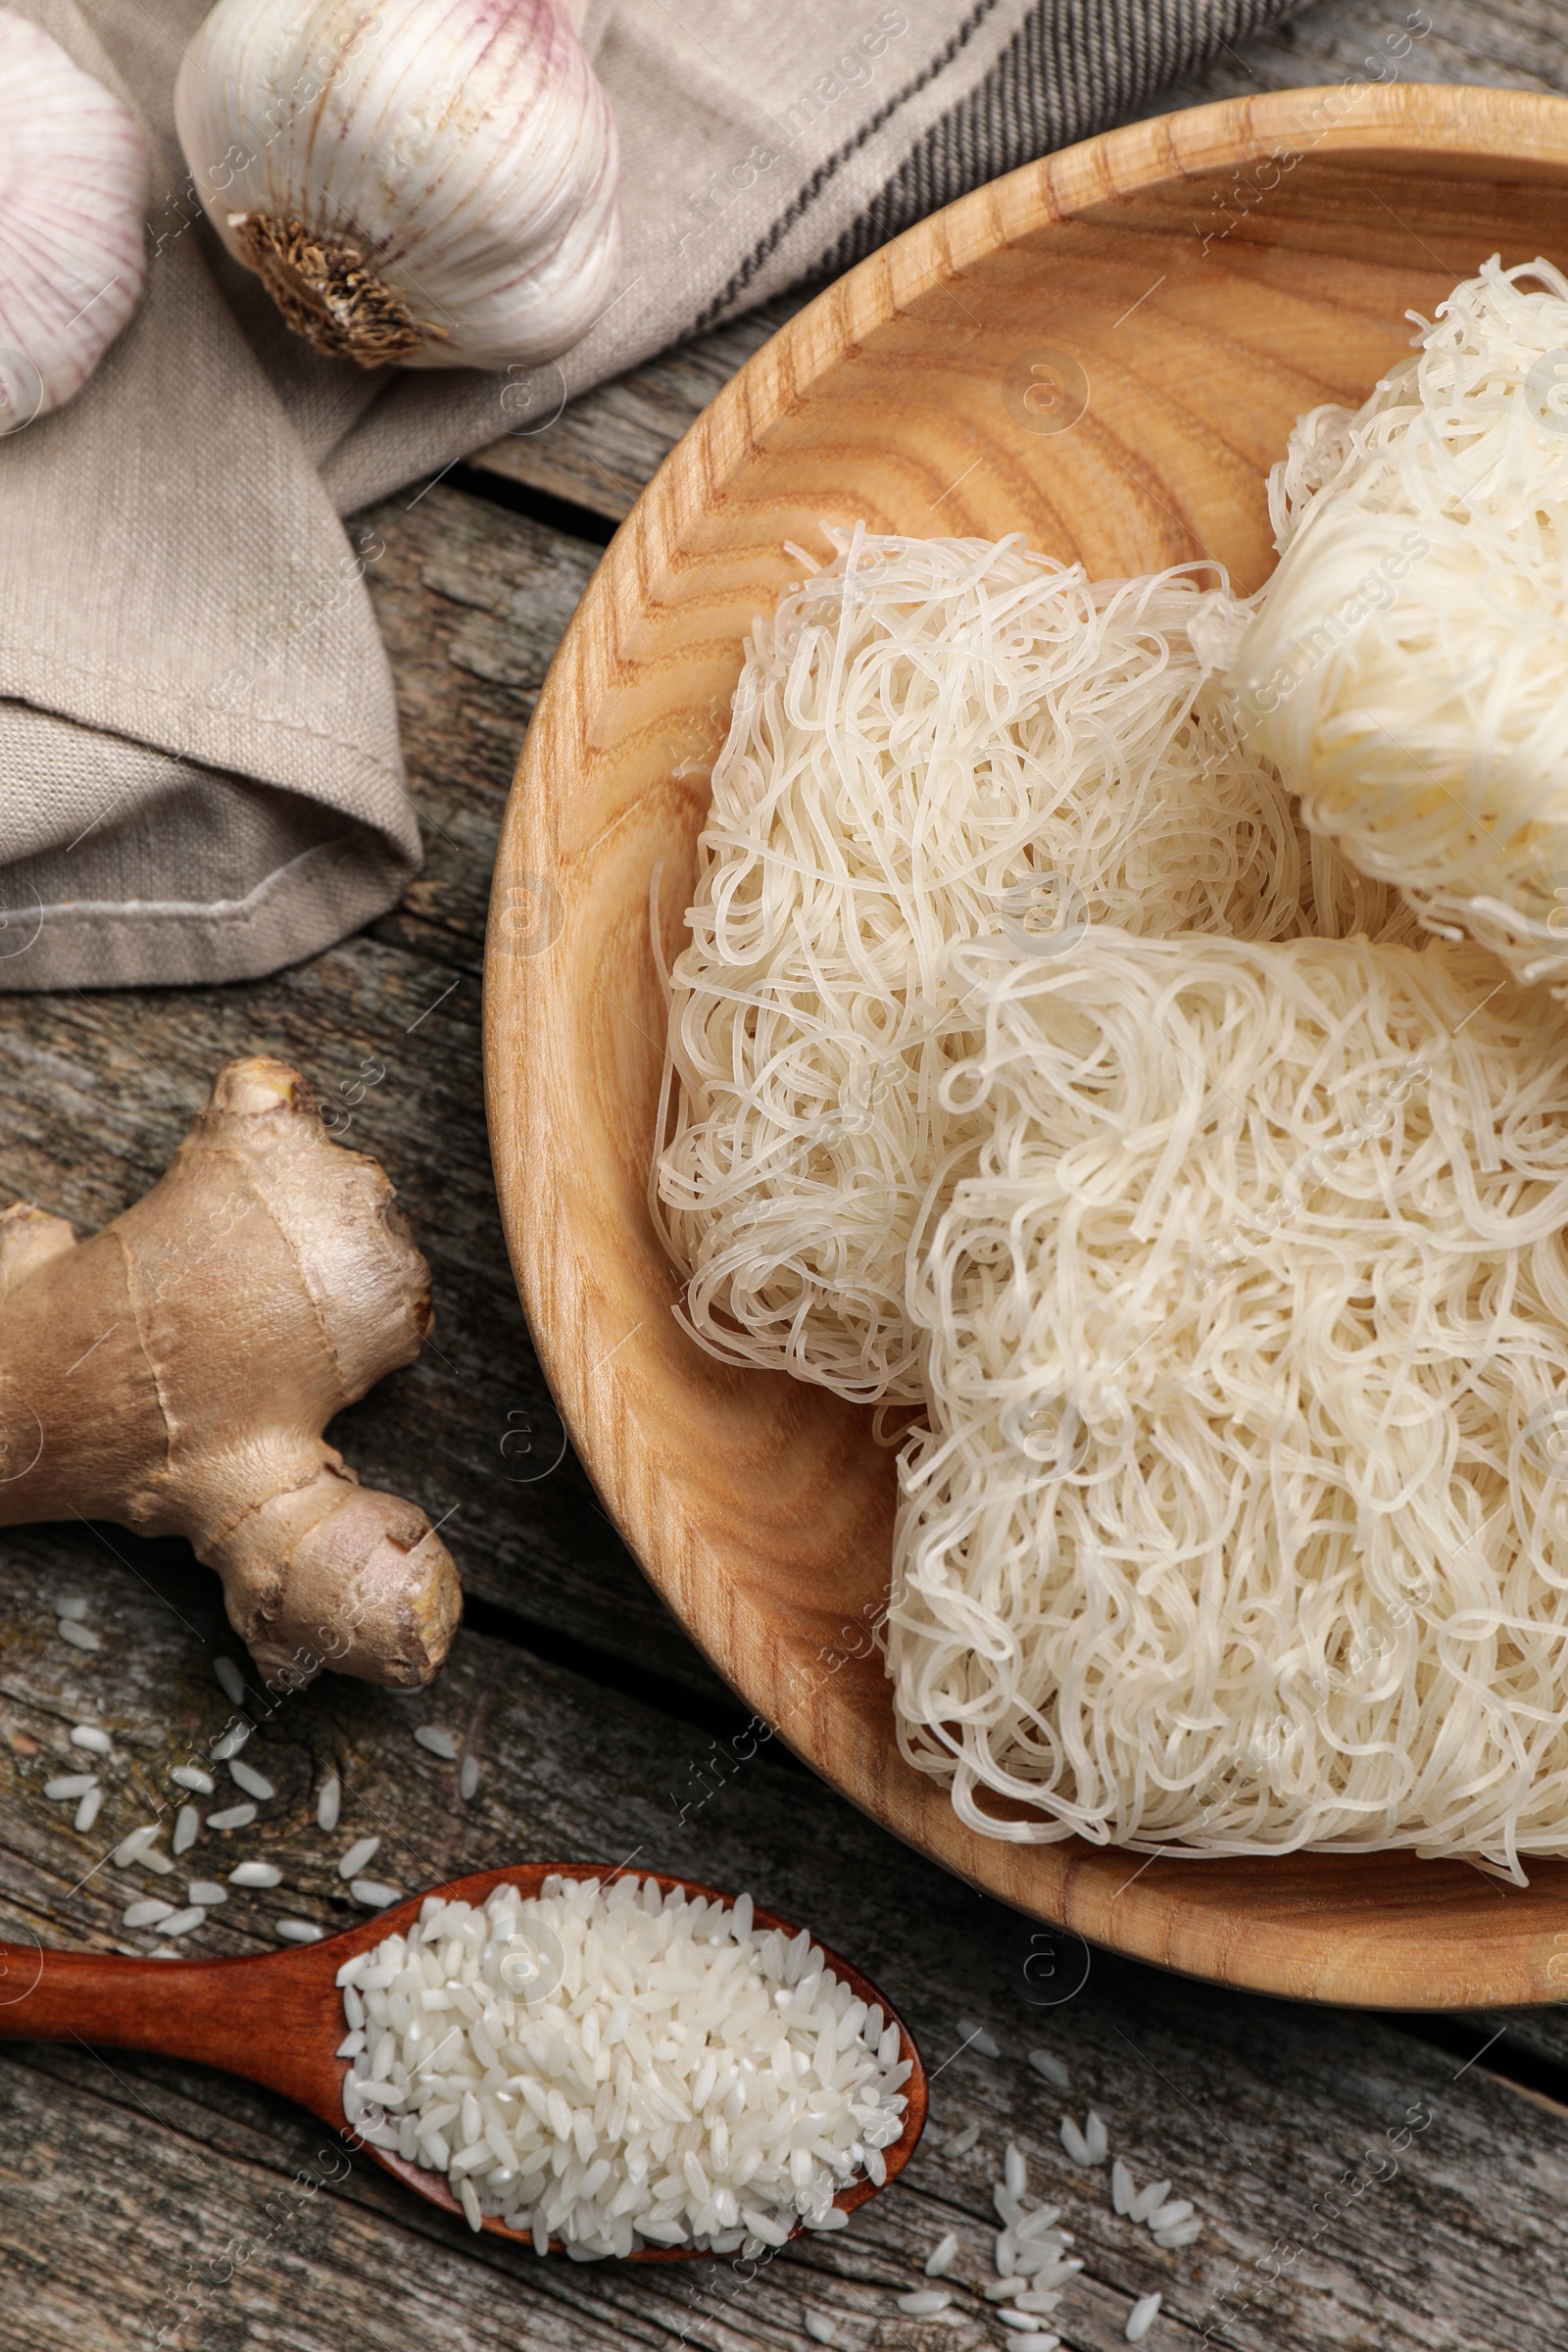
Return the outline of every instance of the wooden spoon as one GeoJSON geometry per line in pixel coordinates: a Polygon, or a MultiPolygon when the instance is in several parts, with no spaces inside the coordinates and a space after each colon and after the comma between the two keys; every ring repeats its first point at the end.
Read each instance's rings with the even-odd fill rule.
{"type": "MultiPolygon", "coordinates": [[[[0,2037],[79,2041],[153,2052],[223,2069],[295,2100],[430,2202],[462,2216],[445,2176],[362,2140],[345,2120],[341,2092],[350,2063],[334,2054],[347,2030],[336,1974],[345,1961],[415,1924],[426,1894],[416,1894],[334,1937],[250,1957],[186,1962],[0,1944],[0,2037]]],[[[830,1971],[869,2005],[878,2004],[900,2033],[901,2057],[912,2068],[904,2089],[906,2119],[899,2141],[883,2151],[888,2181],[897,2177],[913,2153],[926,2120],[929,2085],[911,2035],[882,1993],[835,1953],[818,1943],[830,1971]]],[[[504,1882],[532,1896],[551,1876],[611,1879],[616,1871],[592,1864],[537,1863],[479,1873],[425,1891],[478,1906],[504,1882]]],[[[696,1882],[648,1871],[660,1887],[729,1904],[733,1899],[696,1882]]],[[[850,2212],[877,2193],[877,2184],[863,2180],[840,2193],[834,2203],[850,2212]]],[[[703,2258],[691,2247],[645,2248],[628,2258],[639,2261],[703,2258]]],[[[759,1906],[754,1924],[793,1937],[799,1930],[759,1906]]],[[[524,2245],[532,2238],[487,2217],[483,2230],[524,2245]]]]}

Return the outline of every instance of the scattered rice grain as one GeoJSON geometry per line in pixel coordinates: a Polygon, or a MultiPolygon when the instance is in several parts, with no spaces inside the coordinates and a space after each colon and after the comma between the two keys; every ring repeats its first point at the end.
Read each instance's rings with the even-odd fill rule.
{"type": "Polygon", "coordinates": [[[477,1758],[470,1754],[465,1757],[461,1769],[459,1786],[461,1798],[465,1801],[471,1800],[477,1789],[479,1778],[479,1767],[477,1758]]]}
{"type": "Polygon", "coordinates": [[[1158,2291],[1140,2298],[1129,2313],[1124,2331],[1125,2340],[1131,2343],[1141,2342],[1149,2332],[1161,2308],[1162,2296],[1158,2291]]]}
{"type": "Polygon", "coordinates": [[[341,1858],[337,1866],[338,1875],[345,1880],[351,1880],[363,1873],[379,1848],[381,1841],[379,1835],[359,1838],[341,1858]]]}
{"type": "Polygon", "coordinates": [[[244,1702],[246,1688],[243,1676],[236,1663],[227,1655],[220,1655],[214,1658],[214,1673],[225,1695],[236,1707],[244,1702]]]}
{"type": "Polygon", "coordinates": [[[1137,2191],[1134,2178],[1124,2160],[1117,2156],[1111,2167],[1111,2193],[1113,2208],[1118,2215],[1129,2215],[1137,2191]]]}
{"type": "Polygon", "coordinates": [[[89,1602],[84,1598],[75,1596],[55,1601],[53,1608],[58,1620],[63,1621],[79,1622],[85,1618],[89,1602]]]}
{"type": "Polygon", "coordinates": [[[282,1872],[275,1866],[262,1861],[247,1861],[237,1865],[229,1872],[229,1884],[243,1887],[266,1888],[275,1887],[282,1882],[282,1872]]]}
{"type": "Polygon", "coordinates": [[[125,1908],[122,1914],[122,1926],[128,1930],[135,1930],[157,1925],[174,1915],[174,1907],[161,1898],[138,1898],[125,1908]]]}
{"type": "Polygon", "coordinates": [[[274,1786],[266,1776],[235,1756],[227,1760],[229,1774],[238,1787],[249,1796],[264,1801],[272,1798],[275,1793],[274,1786]]]}
{"type": "Polygon", "coordinates": [[[937,2243],[929,2255],[924,2266],[925,2275],[929,2277],[942,2277],[950,2271],[958,2251],[959,2241],[956,2232],[948,2231],[937,2243]]]}
{"type": "Polygon", "coordinates": [[[1029,2050],[1028,2062],[1035,2071],[1058,2089],[1065,2090],[1070,2086],[1070,2077],[1068,2069],[1055,2054],[1043,2048],[1029,2050]]]}
{"type": "Polygon", "coordinates": [[[258,1818],[258,1808],[254,1802],[247,1802],[211,1813],[207,1818],[207,1825],[209,1829],[221,1831],[249,1826],[258,1818]]]}
{"type": "Polygon", "coordinates": [[[91,1829],[96,1820],[103,1801],[102,1788],[95,1784],[81,1797],[74,1818],[74,1829],[80,1834],[91,1829]]]}
{"type": "Polygon", "coordinates": [[[382,1909],[402,1899],[401,1889],[389,1884],[364,1878],[356,1878],[351,1884],[351,1891],[356,1901],[369,1909],[382,1909]]]}
{"type": "Polygon", "coordinates": [[[325,1778],[318,1797],[316,1818],[318,1828],[324,1833],[329,1834],[336,1829],[340,1812],[342,1788],[340,1776],[334,1770],[325,1778]]]}
{"type": "Polygon", "coordinates": [[[911,2317],[931,2316],[948,2308],[953,2300],[951,2292],[944,2290],[916,2290],[897,2296],[898,2308],[905,2314],[911,2317]]]}
{"type": "Polygon", "coordinates": [[[198,1766],[187,1764],[172,1768],[170,1776],[172,1781],[180,1788],[197,1794],[210,1795],[214,1792],[215,1785],[212,1776],[198,1766]]]}
{"type": "Polygon", "coordinates": [[[1002,2056],[1002,2047],[990,2030],[976,2021],[960,2017],[958,2021],[959,2034],[964,2045],[984,2057],[995,2060],[1002,2056]]]}
{"type": "Polygon", "coordinates": [[[274,1932],[279,1940],[300,1944],[313,1943],[322,1939],[324,1931],[316,1924],[296,1918],[281,1918],[274,1923],[274,1932]]]}
{"type": "Polygon", "coordinates": [[[414,1734],[415,1740],[428,1751],[442,1760],[455,1761],[458,1753],[455,1739],[451,1733],[438,1727],[425,1725],[417,1727],[414,1734]]]}
{"type": "Polygon", "coordinates": [[[100,1651],[102,1644],[99,1635],[73,1619],[61,1619],[58,1623],[58,1633],[69,1644],[85,1652],[94,1653],[100,1651]]]}
{"type": "Polygon", "coordinates": [[[45,1783],[43,1792],[47,1798],[58,1800],[78,1799],[98,1785],[96,1774],[84,1772],[54,1777],[45,1783]]]}
{"type": "Polygon", "coordinates": [[[160,1933],[167,1938],[181,1937],[198,1928],[205,1922],[207,1915],[206,1909],[198,1904],[172,1914],[160,1923],[160,1933]]]}
{"type": "Polygon", "coordinates": [[[193,1805],[186,1803],[178,1808],[171,1840],[172,1852],[177,1856],[185,1852],[196,1842],[201,1827],[201,1815],[193,1805]]]}
{"type": "Polygon", "coordinates": [[[112,1742],[109,1736],[97,1727],[83,1724],[73,1727],[70,1736],[71,1743],[91,1753],[106,1755],[111,1752],[112,1742]]]}
{"type": "Polygon", "coordinates": [[[964,2127],[945,2143],[944,2152],[950,2157],[957,2157],[967,2153],[978,2143],[982,2131],[982,2125],[977,2122],[964,2127]]]}
{"type": "Polygon", "coordinates": [[[220,1883],[214,1881],[197,1881],[187,1884],[187,1900],[190,1905],[212,1908],[227,1900],[227,1887],[220,1883]]]}

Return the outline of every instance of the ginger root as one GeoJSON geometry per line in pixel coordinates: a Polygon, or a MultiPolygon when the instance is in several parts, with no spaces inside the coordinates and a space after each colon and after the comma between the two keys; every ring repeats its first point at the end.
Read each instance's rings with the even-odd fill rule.
{"type": "Polygon", "coordinates": [[[377,1162],[332,1142],[303,1080],[282,1062],[257,1057],[227,1064],[167,1173],[147,1196],[90,1238],[77,1242],[68,1221],[21,1203],[0,1214],[0,1525],[70,1516],[115,1520],[146,1536],[181,1535],[222,1580],[229,1619],[273,1688],[299,1685],[326,1665],[374,1682],[411,1688],[428,1682],[443,1662],[461,1612],[461,1591],[451,1557],[416,1505],[364,1487],[320,1435],[329,1418],[416,1354],[432,1323],[429,1274],[377,1162]]]}

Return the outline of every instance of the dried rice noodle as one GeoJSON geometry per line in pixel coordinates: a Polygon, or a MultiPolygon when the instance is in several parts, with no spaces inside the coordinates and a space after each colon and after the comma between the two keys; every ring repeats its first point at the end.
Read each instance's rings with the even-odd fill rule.
{"type": "Polygon", "coordinates": [[[788,592],[749,644],[702,843],[691,943],[675,960],[661,1137],[650,1198],[673,1257],[690,1275],[684,1314],[698,1342],[726,1360],[787,1370],[857,1399],[920,1399],[919,1342],[905,1308],[906,1250],[921,1199],[977,1148],[981,1125],[944,1109],[941,1080],[977,1041],[947,975],[953,946],[991,933],[1049,964],[1092,922],[1155,933],[1233,931],[1253,938],[1414,927],[1393,892],[1356,876],[1328,842],[1309,846],[1270,766],[1247,750],[1193,643],[1194,623],[1231,602],[1188,569],[1102,584],[1007,541],[878,539],[858,528],[829,567],[788,592]]]}
{"type": "Polygon", "coordinates": [[[1504,270],[1495,256],[1418,323],[1420,353],[1386,376],[1358,412],[1323,407],[1300,418],[1269,490],[1281,560],[1234,657],[1234,681],[1256,746],[1277,763],[1314,831],[1333,838],[1361,871],[1402,888],[1432,929],[1479,938],[1522,976],[1568,990],[1568,278],[1544,260],[1504,270]]]}
{"type": "Polygon", "coordinates": [[[1468,1853],[1521,1878],[1521,1856],[1568,1849],[1568,1035],[1479,948],[1119,938],[1106,930],[1054,965],[1010,959],[982,945],[955,956],[984,1029],[980,1052],[945,1082],[954,1113],[986,1121],[978,1164],[930,1214],[911,1253],[911,1311],[928,1338],[932,1426],[906,1446],[889,1640],[901,1746],[918,1768],[948,1780],[961,1819],[994,1835],[1254,1855],[1332,1845],[1468,1853]]]}

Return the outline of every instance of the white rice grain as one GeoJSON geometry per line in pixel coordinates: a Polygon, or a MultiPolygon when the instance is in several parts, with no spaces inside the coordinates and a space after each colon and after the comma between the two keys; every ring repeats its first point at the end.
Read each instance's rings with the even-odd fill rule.
{"type": "Polygon", "coordinates": [[[455,1761],[457,1756],[457,1744],[452,1733],[438,1727],[425,1725],[417,1727],[414,1734],[415,1740],[432,1754],[445,1761],[455,1761]]]}
{"type": "Polygon", "coordinates": [[[925,2275],[932,2278],[946,2275],[951,2269],[959,2249],[959,2240],[956,2232],[948,2231],[937,2243],[928,2256],[924,2266],[925,2275]]]}
{"type": "Polygon", "coordinates": [[[340,1812],[342,1788],[340,1776],[334,1771],[326,1775],[318,1797],[316,1816],[318,1828],[326,1835],[336,1830],[340,1812]]]}
{"type": "Polygon", "coordinates": [[[1070,2086],[1070,2074],[1063,2062],[1054,2053],[1044,2048],[1036,2048],[1028,2051],[1028,2064],[1039,2074],[1058,2089],[1065,2090],[1070,2086]]]}
{"type": "Polygon", "coordinates": [[[1004,2327],[1020,2334],[1027,2333],[1034,2335],[1042,2332],[1041,2323],[1035,2315],[1020,2311],[1014,2306],[1009,2305],[999,2309],[995,2315],[1004,2327]]]}
{"type": "Polygon", "coordinates": [[[107,1755],[112,1751],[111,1737],[95,1726],[80,1724],[73,1727],[70,1736],[71,1743],[92,1754],[107,1755]]]}
{"type": "Polygon", "coordinates": [[[214,1881],[195,1881],[188,1884],[186,1891],[189,1905],[213,1908],[227,1900],[227,1888],[220,1883],[214,1881]]]}
{"type": "Polygon", "coordinates": [[[196,1842],[201,1827],[201,1815],[193,1804],[185,1803],[178,1808],[171,1840],[172,1852],[177,1856],[185,1852],[196,1842]]]}
{"type": "Polygon", "coordinates": [[[951,2292],[944,2290],[916,2290],[899,2295],[897,2299],[899,2310],[907,2316],[920,2317],[932,2316],[949,2308],[953,2301],[951,2292]]]}
{"type": "Polygon", "coordinates": [[[45,1783],[43,1792],[46,1798],[57,1800],[78,1799],[98,1785],[97,1774],[85,1772],[53,1777],[45,1783]]]}
{"type": "Polygon", "coordinates": [[[129,1834],[114,1850],[112,1860],[115,1866],[122,1870],[129,1869],[143,1856],[160,1835],[160,1828],[157,1822],[140,1826],[129,1834]]]}
{"type": "Polygon", "coordinates": [[[1180,2251],[1196,2242],[1202,2230],[1201,2219],[1196,2218],[1167,2230],[1154,2232],[1154,2242],[1166,2250],[1180,2251]]]}
{"type": "Polygon", "coordinates": [[[248,1796],[264,1801],[271,1798],[275,1793],[273,1784],[263,1774],[237,1757],[228,1759],[228,1772],[235,1783],[248,1796]]]}
{"type": "Polygon", "coordinates": [[[74,1647],[84,1652],[95,1653],[101,1650],[102,1644],[99,1636],[74,1620],[62,1618],[58,1623],[58,1631],[62,1639],[74,1647]]]}
{"type": "Polygon", "coordinates": [[[195,1794],[210,1795],[214,1792],[215,1785],[213,1777],[200,1767],[190,1764],[173,1767],[169,1777],[176,1786],[195,1794]]]}
{"type": "Polygon", "coordinates": [[[1107,2127],[1097,2111],[1091,2109],[1088,2113],[1084,2130],[1084,2138],[1092,2164],[1099,2165],[1104,2163],[1109,2151],[1107,2127]]]}
{"type": "Polygon", "coordinates": [[[461,1798],[466,1802],[470,1801],[476,1792],[479,1780],[479,1767],[477,1758],[470,1754],[464,1758],[460,1772],[459,1788],[461,1798]]]}
{"type": "Polygon", "coordinates": [[[258,1808],[254,1802],[248,1801],[241,1804],[213,1812],[207,1818],[208,1829],[222,1831],[249,1826],[258,1818],[258,1808]]]}
{"type": "Polygon", "coordinates": [[[1162,2293],[1154,2292],[1141,2298],[1133,2307],[1128,2316],[1124,2330],[1125,2340],[1131,2343],[1140,2342],[1147,2336],[1161,2307],[1162,2293]]]}
{"type": "Polygon", "coordinates": [[[210,1746],[210,1753],[217,1762],[227,1762],[240,1751],[250,1739],[255,1727],[246,1719],[229,1726],[210,1746]]]}
{"type": "Polygon", "coordinates": [[[1060,2120],[1059,2134],[1062,2146],[1073,2162],[1084,2167],[1092,2166],[1097,2161],[1083,2132],[1072,2118],[1064,2115],[1060,2120]]]}
{"type": "Polygon", "coordinates": [[[1140,2224],[1147,2223],[1165,2201],[1169,2195],[1172,2184],[1168,2179],[1148,2184],[1137,2194],[1128,2208],[1129,2218],[1140,2224]]]}
{"type": "Polygon", "coordinates": [[[984,2058],[996,2060],[1002,2056],[1002,2047],[992,2032],[978,2021],[960,2017],[958,2021],[958,2029],[962,2044],[984,2058]]]}
{"type": "Polygon", "coordinates": [[[322,1939],[324,1930],[313,1923],[295,1918],[281,1918],[274,1923],[274,1933],[279,1940],[300,1944],[313,1943],[322,1939]]]}
{"type": "Polygon", "coordinates": [[[357,1878],[351,1882],[351,1891],[356,1901],[368,1909],[383,1909],[402,1899],[401,1889],[392,1885],[364,1878],[357,1878]]]}
{"type": "Polygon", "coordinates": [[[337,1864],[338,1875],[346,1881],[361,1876],[379,1848],[381,1841],[379,1835],[359,1838],[346,1852],[337,1864]]]}
{"type": "Polygon", "coordinates": [[[140,1898],[125,1908],[122,1914],[122,1925],[130,1931],[156,1925],[174,1915],[174,1906],[158,1898],[140,1898]]]}
{"type": "Polygon", "coordinates": [[[977,2122],[964,2127],[951,2137],[945,2144],[944,2153],[952,2158],[966,2154],[979,2142],[983,2126],[977,2122]]]}
{"type": "Polygon", "coordinates": [[[229,1872],[229,1884],[243,1887],[270,1888],[277,1886],[282,1881],[282,1871],[274,1865],[259,1861],[247,1861],[237,1865],[229,1872]]]}
{"type": "Polygon", "coordinates": [[[91,1829],[96,1820],[103,1801],[102,1788],[95,1784],[82,1796],[77,1806],[74,1820],[74,1827],[80,1834],[91,1829]]]}
{"type": "Polygon", "coordinates": [[[218,1655],[213,1662],[215,1675],[225,1695],[233,1705],[238,1706],[244,1702],[246,1690],[243,1675],[234,1660],[225,1655],[218,1655]]]}
{"type": "Polygon", "coordinates": [[[1027,2165],[1022,2153],[1014,2143],[1008,2143],[1004,2152],[1004,2167],[1005,2187],[1014,2198],[1022,2198],[1027,2188],[1027,2165]]]}
{"type": "Polygon", "coordinates": [[[803,2315],[803,2328],[813,2342],[828,2346],[836,2345],[837,2339],[834,2324],[827,2316],[816,2312],[808,2312],[803,2315]]]}
{"type": "Polygon", "coordinates": [[[74,1596],[57,1600],[53,1605],[58,1621],[81,1622],[85,1617],[88,1606],[86,1598],[74,1596]]]}
{"type": "Polygon", "coordinates": [[[1148,2217],[1151,2230],[1168,2230],[1188,2220],[1195,2210],[1191,2201],[1180,2199],[1168,2199],[1148,2217]]]}
{"type": "Polygon", "coordinates": [[[1134,2177],[1124,2161],[1118,2156],[1111,2166],[1111,2193],[1113,2208],[1118,2215],[1129,2215],[1137,2192],[1134,2177]]]}
{"type": "MultiPolygon", "coordinates": [[[[626,2255],[642,2244],[760,2255],[801,2227],[826,2232],[848,2227],[836,2191],[885,2173],[884,2151],[902,2136],[907,2059],[888,2060],[891,2020],[835,1979],[806,1934],[791,1940],[754,1926],[751,1903],[730,1908],[620,1873],[610,1882],[548,1879],[536,1896],[502,1882],[481,1908],[427,1896],[413,1927],[347,1962],[337,1973],[351,2036],[364,2034],[344,2084],[344,2115],[369,2141],[445,2172],[466,2208],[582,2260],[626,2255]]],[[[949,2290],[921,2288],[918,2312],[934,2317],[952,2302],[949,2290]]]]}
{"type": "Polygon", "coordinates": [[[193,1905],[172,1914],[159,1923],[160,1934],[169,1938],[180,1937],[200,1927],[206,1921],[207,1913],[203,1906],[193,1905]]]}

